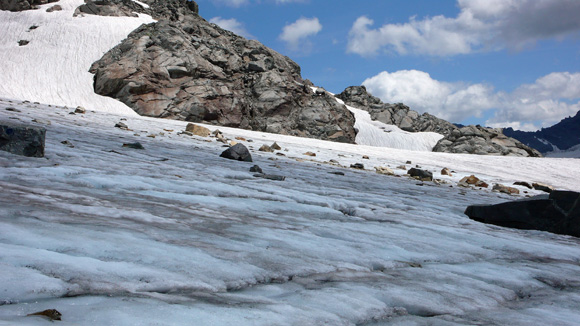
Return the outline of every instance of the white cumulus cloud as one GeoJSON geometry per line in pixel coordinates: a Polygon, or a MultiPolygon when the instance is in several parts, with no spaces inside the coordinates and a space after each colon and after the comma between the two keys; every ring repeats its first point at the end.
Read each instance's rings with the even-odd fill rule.
{"type": "Polygon", "coordinates": [[[300,18],[295,22],[285,26],[279,38],[286,43],[287,47],[292,51],[301,52],[309,52],[313,44],[309,41],[309,37],[314,36],[322,30],[322,26],[320,23],[318,18],[314,17],[315,18],[300,18]]]}
{"type": "Polygon", "coordinates": [[[223,17],[218,17],[220,16],[211,18],[209,22],[217,25],[224,29],[228,30],[236,34],[244,37],[250,39],[254,38],[246,29],[242,23],[238,21],[234,18],[228,19],[221,18],[223,17]]]}
{"type": "Polygon", "coordinates": [[[573,34],[580,35],[580,20],[578,16],[580,9],[580,0],[458,0],[459,14],[455,17],[438,16],[421,19],[412,16],[408,22],[400,24],[388,24],[378,27],[373,27],[374,21],[365,16],[359,17],[354,23],[349,33],[348,52],[371,57],[385,51],[402,55],[413,54],[439,56],[447,56],[470,53],[476,51],[486,51],[504,48],[521,49],[543,39],[564,37],[573,34]]]}
{"type": "Polygon", "coordinates": [[[404,103],[420,113],[427,112],[444,119],[456,122],[472,116],[479,116],[483,111],[492,107],[495,103],[496,99],[491,86],[483,84],[467,85],[463,83],[452,83],[439,81],[432,78],[428,73],[415,70],[403,70],[391,73],[385,71],[373,77],[367,79],[362,83],[370,93],[389,103],[404,103]]]}
{"type": "Polygon", "coordinates": [[[486,125],[494,127],[504,127],[511,126],[517,129],[526,130],[532,130],[549,126],[568,116],[573,115],[580,110],[580,73],[560,72],[555,72],[537,79],[533,84],[525,84],[510,93],[494,91],[493,85],[481,84],[469,84],[461,82],[446,82],[433,79],[428,73],[415,70],[403,70],[391,73],[385,71],[373,77],[366,79],[363,84],[370,93],[389,103],[404,103],[420,113],[427,112],[452,122],[459,122],[470,117],[480,117],[486,110],[495,110],[493,117],[486,121],[486,125]]]}

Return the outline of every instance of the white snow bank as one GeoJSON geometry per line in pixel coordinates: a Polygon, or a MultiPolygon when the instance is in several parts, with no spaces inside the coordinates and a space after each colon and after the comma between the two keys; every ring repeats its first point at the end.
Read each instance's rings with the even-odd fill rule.
{"type": "Polygon", "coordinates": [[[137,18],[121,17],[107,17],[88,15],[73,17],[74,10],[85,2],[81,0],[61,0],[57,3],[51,3],[43,6],[39,9],[20,12],[0,11],[0,72],[0,96],[36,102],[70,106],[82,106],[88,109],[130,115],[136,115],[133,110],[117,100],[97,95],[93,92],[93,75],[88,72],[92,63],[101,58],[104,53],[115,46],[132,31],[142,24],[155,21],[149,16],[141,15],[137,18]],[[64,10],[47,13],[46,9],[56,4],[60,5],[64,10]],[[18,40],[29,40],[29,45],[18,46],[18,40]],[[33,30],[30,26],[39,26],[33,30]]]}

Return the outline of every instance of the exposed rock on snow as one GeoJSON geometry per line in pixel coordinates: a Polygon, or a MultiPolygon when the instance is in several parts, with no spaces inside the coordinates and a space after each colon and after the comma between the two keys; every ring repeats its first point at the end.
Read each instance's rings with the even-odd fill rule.
{"type": "Polygon", "coordinates": [[[541,183],[533,183],[532,186],[534,189],[542,191],[549,193],[553,192],[555,190],[552,186],[541,183]]]}
{"type": "Polygon", "coordinates": [[[480,187],[487,188],[489,185],[475,176],[476,175],[471,175],[463,178],[459,181],[458,185],[461,186],[468,187],[469,185],[473,185],[477,187],[480,187]]]}
{"type": "Polygon", "coordinates": [[[571,191],[554,191],[550,194],[548,199],[537,199],[509,202],[493,205],[479,205],[469,206],[465,212],[470,218],[481,222],[519,229],[531,229],[551,232],[553,233],[570,235],[580,237],[580,193],[571,191]]]}
{"type": "Polygon", "coordinates": [[[421,115],[417,112],[412,110],[407,106],[401,103],[394,104],[384,103],[378,98],[368,93],[365,86],[352,86],[345,89],[342,93],[336,96],[345,102],[345,104],[368,111],[373,119],[388,124],[395,125],[403,130],[413,132],[434,132],[445,135],[458,128],[450,123],[427,113],[421,115]]]}
{"type": "Polygon", "coordinates": [[[528,156],[535,157],[543,156],[536,150],[531,148],[512,138],[507,137],[500,132],[502,130],[470,125],[459,129],[454,130],[438,142],[433,149],[434,152],[443,152],[469,154],[488,155],[528,156]]]}
{"type": "Polygon", "coordinates": [[[433,176],[432,172],[429,171],[416,168],[411,168],[407,173],[412,177],[416,177],[421,180],[426,181],[431,181],[433,180],[433,176]]]}
{"type": "Polygon", "coordinates": [[[494,184],[492,190],[495,191],[512,195],[516,195],[520,193],[520,191],[516,188],[507,186],[500,184],[494,184]]]}
{"type": "Polygon", "coordinates": [[[45,139],[46,129],[40,127],[20,125],[4,122],[0,122],[0,150],[6,151],[15,154],[30,157],[44,157],[45,139]]]}
{"type": "Polygon", "coordinates": [[[192,133],[194,135],[204,137],[208,137],[211,133],[211,131],[207,128],[196,124],[190,123],[188,123],[185,130],[188,132],[192,133]]]}
{"type": "Polygon", "coordinates": [[[75,11],[74,16],[86,14],[105,16],[113,16],[120,17],[124,16],[129,17],[139,17],[135,12],[142,12],[144,8],[138,4],[131,0],[88,0],[82,5],[78,7],[75,11]]]}
{"type": "Polygon", "coordinates": [[[290,59],[253,40],[247,40],[206,21],[193,12],[187,13],[188,8],[181,2],[182,7],[169,17],[162,17],[158,23],[142,26],[130,34],[128,38],[92,65],[91,72],[95,73],[94,84],[96,93],[118,99],[142,115],[198,122],[204,121],[212,124],[343,142],[355,142],[354,115],[330,94],[315,95],[308,83],[300,75],[300,67],[290,59]]]}
{"type": "Polygon", "coordinates": [[[235,145],[231,147],[230,147],[221,153],[220,157],[241,161],[252,162],[252,157],[249,151],[243,144],[239,143],[235,145]]]}
{"type": "Polygon", "coordinates": [[[532,183],[531,185],[529,182],[521,181],[517,181],[516,183],[515,181],[513,185],[523,186],[529,189],[533,189],[532,183]]]}
{"type": "Polygon", "coordinates": [[[36,9],[36,6],[44,4],[53,2],[57,2],[59,0],[0,0],[0,10],[16,11],[20,11],[32,9],[36,9]]]}

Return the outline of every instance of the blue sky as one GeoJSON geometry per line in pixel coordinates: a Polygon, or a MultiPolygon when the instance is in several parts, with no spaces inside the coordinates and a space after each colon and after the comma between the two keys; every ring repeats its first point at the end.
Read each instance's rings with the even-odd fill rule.
{"type": "Polygon", "coordinates": [[[419,112],[428,112],[453,122],[530,130],[551,125],[580,110],[580,6],[580,0],[374,0],[343,1],[313,0],[199,0],[200,15],[206,19],[246,37],[255,39],[296,61],[302,68],[302,76],[336,94],[352,85],[365,85],[371,93],[386,102],[403,102],[419,112]]]}

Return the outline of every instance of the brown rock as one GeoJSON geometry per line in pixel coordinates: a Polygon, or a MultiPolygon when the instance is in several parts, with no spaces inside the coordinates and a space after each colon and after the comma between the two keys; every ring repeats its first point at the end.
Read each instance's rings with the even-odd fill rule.
{"type": "Polygon", "coordinates": [[[378,166],[380,167],[375,167],[376,172],[380,174],[389,175],[395,175],[394,171],[387,167],[382,167],[378,166]]]}
{"type": "Polygon", "coordinates": [[[202,126],[191,123],[187,123],[189,124],[186,127],[186,131],[198,136],[204,137],[208,137],[211,133],[211,131],[209,129],[202,126]]]}
{"type": "Polygon", "coordinates": [[[315,157],[316,155],[317,154],[309,151],[303,154],[305,155],[315,157]]]}
{"type": "Polygon", "coordinates": [[[274,150],[280,150],[282,149],[275,141],[270,147],[274,150]]]}
{"type": "Polygon", "coordinates": [[[492,190],[495,191],[512,195],[518,194],[520,193],[518,189],[499,184],[494,184],[492,190]]]}
{"type": "Polygon", "coordinates": [[[452,176],[450,169],[447,168],[443,168],[441,171],[441,175],[445,175],[452,176]]]}
{"type": "Polygon", "coordinates": [[[549,193],[551,193],[553,190],[554,192],[554,187],[552,186],[541,183],[533,183],[532,185],[535,190],[538,190],[543,191],[549,193]]]}
{"type": "Polygon", "coordinates": [[[269,146],[265,144],[263,145],[259,148],[259,151],[266,152],[274,152],[272,148],[269,146]]]}

